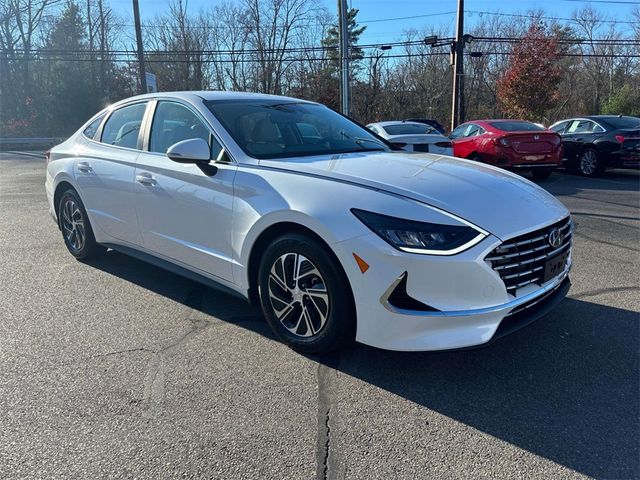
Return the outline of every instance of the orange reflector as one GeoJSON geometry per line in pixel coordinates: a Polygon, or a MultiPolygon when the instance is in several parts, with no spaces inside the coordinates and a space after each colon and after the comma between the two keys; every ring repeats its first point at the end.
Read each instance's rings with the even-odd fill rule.
{"type": "Polygon", "coordinates": [[[352,254],[356,261],[358,265],[360,270],[363,274],[369,269],[369,265],[360,257],[357,254],[353,253],[352,254]]]}

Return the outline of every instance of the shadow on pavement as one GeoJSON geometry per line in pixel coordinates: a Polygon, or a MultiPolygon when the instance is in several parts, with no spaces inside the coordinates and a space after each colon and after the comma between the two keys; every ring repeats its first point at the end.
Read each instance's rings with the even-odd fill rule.
{"type": "MultiPolygon", "coordinates": [[[[640,314],[631,311],[568,298],[551,314],[530,326],[485,348],[454,352],[409,353],[393,352],[357,345],[341,353],[322,356],[319,361],[346,374],[383,389],[531,452],[584,474],[600,478],[638,478],[640,453],[638,434],[640,430],[639,376],[640,314]]],[[[111,251],[105,258],[91,263],[95,267],[227,322],[234,323],[269,338],[275,338],[257,311],[234,297],[207,288],[145,263],[111,251]],[[190,292],[202,288],[204,295],[216,295],[220,302],[192,302],[190,292]]]]}
{"type": "Polygon", "coordinates": [[[629,191],[636,192],[640,190],[640,171],[628,169],[630,170],[612,170],[604,172],[600,177],[590,178],[572,174],[564,171],[555,172],[552,176],[547,179],[533,182],[555,195],[573,195],[585,191],[615,191],[622,192],[629,191]]]}

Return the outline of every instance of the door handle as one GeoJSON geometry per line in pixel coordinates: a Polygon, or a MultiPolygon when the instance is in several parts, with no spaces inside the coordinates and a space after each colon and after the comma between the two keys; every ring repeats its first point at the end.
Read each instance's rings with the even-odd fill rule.
{"type": "Polygon", "coordinates": [[[136,175],[136,181],[142,185],[147,186],[153,186],[157,185],[157,182],[150,173],[143,173],[141,174],[136,175]]]}
{"type": "Polygon", "coordinates": [[[575,140],[576,142],[580,142],[583,141],[583,138],[576,138],[575,140]]]}
{"type": "Polygon", "coordinates": [[[77,164],[77,166],[78,170],[83,173],[90,173],[94,171],[88,162],[81,162],[77,164]]]}

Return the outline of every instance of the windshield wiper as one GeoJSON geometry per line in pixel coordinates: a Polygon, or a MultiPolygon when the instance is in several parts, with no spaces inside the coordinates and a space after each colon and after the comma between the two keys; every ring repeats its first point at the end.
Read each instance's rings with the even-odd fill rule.
{"type": "Polygon", "coordinates": [[[374,150],[386,151],[389,147],[382,142],[378,140],[373,138],[359,137],[354,137],[343,131],[339,131],[341,135],[349,139],[354,141],[361,149],[366,150],[373,150],[362,145],[366,142],[374,143],[381,146],[383,148],[375,149],[374,150]]]}

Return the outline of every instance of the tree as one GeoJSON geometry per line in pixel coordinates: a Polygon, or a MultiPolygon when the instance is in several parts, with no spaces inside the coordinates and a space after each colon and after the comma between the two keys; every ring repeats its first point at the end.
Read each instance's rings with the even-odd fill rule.
{"type": "MultiPolygon", "coordinates": [[[[88,62],[71,62],[58,60],[51,62],[50,82],[48,86],[49,98],[47,103],[52,107],[47,109],[49,117],[47,123],[55,129],[52,133],[59,134],[65,134],[70,133],[100,108],[92,94],[90,68],[88,62]]],[[[56,21],[44,48],[57,52],[62,51],[81,52],[87,50],[87,40],[85,24],[78,4],[70,0],[56,21]]]]}
{"type": "Polygon", "coordinates": [[[545,113],[557,103],[561,97],[558,87],[562,74],[559,64],[559,49],[556,37],[548,35],[546,28],[541,24],[535,24],[530,27],[520,43],[513,47],[508,66],[503,77],[499,79],[497,87],[500,104],[508,116],[539,121],[543,118],[545,113]]]}
{"type": "Polygon", "coordinates": [[[637,87],[634,91],[630,84],[626,84],[621,88],[608,100],[602,105],[602,113],[606,114],[640,116],[640,91],[637,87]]]}
{"type": "MultiPolygon", "coordinates": [[[[366,26],[358,26],[356,18],[359,10],[355,8],[350,8],[347,12],[347,26],[350,50],[350,60],[356,62],[364,57],[361,49],[357,47],[361,35],[366,30],[366,26]]],[[[338,69],[339,63],[339,53],[338,49],[339,43],[339,30],[338,25],[333,24],[327,31],[326,37],[322,40],[322,45],[332,49],[328,51],[327,57],[331,60],[333,65],[338,69]]]]}

